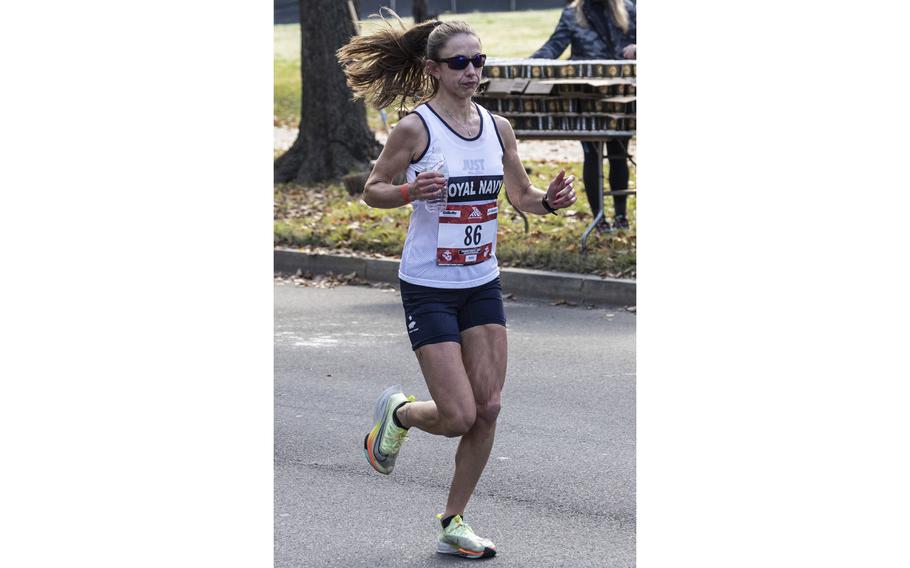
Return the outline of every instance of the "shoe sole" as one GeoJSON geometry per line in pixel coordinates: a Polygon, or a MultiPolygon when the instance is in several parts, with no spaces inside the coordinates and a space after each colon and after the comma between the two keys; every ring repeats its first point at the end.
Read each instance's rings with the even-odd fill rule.
{"type": "Polygon", "coordinates": [[[374,426],[369,433],[365,436],[363,449],[365,457],[371,466],[378,472],[386,475],[390,474],[394,467],[394,461],[391,468],[384,468],[378,461],[374,453],[370,448],[375,442],[385,416],[385,410],[389,400],[394,394],[401,392],[401,385],[395,385],[386,389],[378,398],[374,407],[374,426]]]}
{"type": "Polygon", "coordinates": [[[453,546],[441,541],[437,541],[437,553],[453,555],[465,558],[474,559],[487,558],[495,556],[496,552],[495,548],[485,547],[483,551],[477,552],[453,546]]]}

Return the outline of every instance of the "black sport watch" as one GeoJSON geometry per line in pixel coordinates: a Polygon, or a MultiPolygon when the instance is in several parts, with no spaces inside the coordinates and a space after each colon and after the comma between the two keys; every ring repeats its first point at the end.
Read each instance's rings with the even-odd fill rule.
{"type": "Polygon", "coordinates": [[[547,203],[546,195],[542,198],[541,202],[544,208],[550,213],[555,215],[557,214],[557,210],[550,206],[548,202],[547,203]]]}

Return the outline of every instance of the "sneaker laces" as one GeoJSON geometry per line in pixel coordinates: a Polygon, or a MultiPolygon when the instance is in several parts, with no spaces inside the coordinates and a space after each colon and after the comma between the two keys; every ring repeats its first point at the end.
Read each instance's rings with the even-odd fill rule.
{"type": "Polygon", "coordinates": [[[385,441],[387,441],[390,451],[389,453],[397,453],[400,449],[401,444],[408,439],[407,433],[408,429],[399,428],[393,424],[387,429],[387,435],[385,441]],[[393,433],[393,429],[398,431],[397,433],[393,433]]]}
{"type": "MultiPolygon", "coordinates": [[[[406,428],[400,428],[392,422],[387,425],[385,440],[390,455],[398,452],[402,443],[409,439],[407,435],[409,430],[406,428]]],[[[417,399],[412,395],[406,398],[406,402],[412,402],[417,399]]]]}
{"type": "Polygon", "coordinates": [[[451,521],[450,526],[453,525],[455,526],[449,532],[453,534],[457,534],[459,536],[467,536],[476,538],[476,534],[470,526],[466,522],[465,523],[459,515],[451,521]]]}

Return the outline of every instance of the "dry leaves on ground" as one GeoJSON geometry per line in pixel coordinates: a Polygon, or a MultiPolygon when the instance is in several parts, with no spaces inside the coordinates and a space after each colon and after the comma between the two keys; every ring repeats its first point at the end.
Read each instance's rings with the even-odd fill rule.
{"type": "Polygon", "coordinates": [[[314,274],[309,271],[305,272],[298,270],[295,274],[291,276],[280,274],[275,274],[274,278],[277,285],[285,285],[290,284],[301,287],[326,288],[334,288],[340,286],[347,285],[366,286],[380,289],[395,290],[390,284],[383,282],[376,283],[370,282],[358,276],[357,272],[353,272],[345,274],[336,274],[330,271],[324,274],[314,274]]]}
{"type": "Polygon", "coordinates": [[[332,209],[330,197],[326,191],[313,191],[296,185],[287,185],[281,187],[280,191],[274,191],[273,214],[274,219],[285,219],[306,218],[310,223],[318,224],[332,209]]]}

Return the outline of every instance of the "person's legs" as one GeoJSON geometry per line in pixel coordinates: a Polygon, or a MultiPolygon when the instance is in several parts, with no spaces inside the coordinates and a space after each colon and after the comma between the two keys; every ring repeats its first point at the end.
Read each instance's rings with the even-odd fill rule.
{"type": "MultiPolygon", "coordinates": [[[[628,189],[629,171],[624,144],[628,144],[628,140],[624,143],[618,140],[610,140],[606,142],[609,165],[609,182],[611,191],[618,191],[628,189]]],[[[627,195],[613,195],[615,218],[626,218],[626,207],[627,195]]]]}
{"type": "Polygon", "coordinates": [[[488,459],[492,446],[507,366],[507,337],[500,283],[497,279],[472,291],[459,312],[460,344],[449,342],[425,345],[415,351],[433,401],[407,403],[398,410],[397,419],[406,427],[415,427],[433,433],[451,436],[462,436],[456,455],[456,466],[445,511],[445,517],[463,513],[488,459]]]}
{"type": "Polygon", "coordinates": [[[462,436],[456,455],[456,465],[444,516],[463,514],[470,498],[485,467],[493,445],[497,417],[501,406],[501,393],[505,379],[507,363],[507,334],[504,325],[488,324],[469,328],[462,332],[462,357],[472,393],[475,407],[473,426],[462,436]]]}
{"type": "Polygon", "coordinates": [[[488,459],[492,446],[502,387],[505,377],[507,352],[505,319],[499,279],[462,292],[457,303],[457,335],[451,334],[450,302],[429,301],[419,298],[424,291],[416,287],[402,284],[402,296],[410,335],[432,401],[403,401],[397,408],[387,405],[399,426],[406,428],[414,427],[435,434],[462,438],[456,453],[455,470],[444,515],[438,515],[442,521],[437,544],[437,552],[471,558],[490,557],[496,554],[495,545],[489,540],[477,536],[461,517],[488,459]]]}
{"type": "Polygon", "coordinates": [[[581,142],[584,154],[583,179],[588,202],[594,217],[596,217],[599,211],[598,205],[602,188],[601,184],[602,168],[602,149],[598,143],[592,142],[581,142]]]}
{"type": "Polygon", "coordinates": [[[461,334],[462,348],[459,354],[456,343],[443,343],[441,348],[428,345],[417,350],[419,361],[433,398],[440,403],[438,407],[432,402],[411,402],[400,408],[400,418],[405,424],[453,436],[462,435],[456,454],[455,467],[445,512],[436,516],[442,521],[437,542],[437,552],[471,558],[496,556],[496,548],[493,542],[476,534],[463,520],[464,511],[488,460],[492,447],[506,369],[507,344],[505,326],[498,324],[484,324],[465,329],[461,334]],[[463,431],[470,422],[470,429],[463,431]]]}

